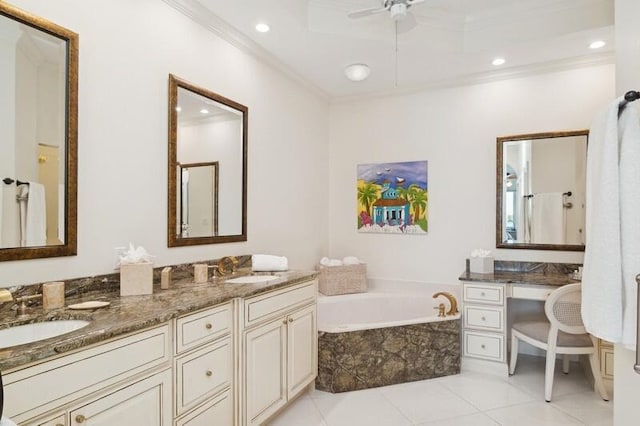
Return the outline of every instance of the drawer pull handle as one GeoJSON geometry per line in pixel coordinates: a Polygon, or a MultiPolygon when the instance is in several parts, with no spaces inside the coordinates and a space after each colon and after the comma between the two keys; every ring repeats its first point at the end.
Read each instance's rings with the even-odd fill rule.
{"type": "Polygon", "coordinates": [[[205,326],[206,329],[210,329],[212,328],[212,324],[210,323],[206,323],[205,326]]]}
{"type": "Polygon", "coordinates": [[[483,297],[487,295],[486,294],[485,292],[481,292],[481,296],[483,297]]]}
{"type": "Polygon", "coordinates": [[[285,319],[287,318],[283,319],[282,323],[286,325],[287,323],[287,319],[285,319]]]}
{"type": "Polygon", "coordinates": [[[206,371],[206,375],[207,377],[211,377],[213,373],[211,372],[213,371],[210,370],[206,371]]]}
{"type": "Polygon", "coordinates": [[[485,344],[481,344],[481,348],[484,349],[486,349],[486,345],[485,344]]]}
{"type": "Polygon", "coordinates": [[[294,321],[293,318],[289,318],[288,321],[290,323],[292,323],[294,321]]]}
{"type": "Polygon", "coordinates": [[[86,419],[86,417],[80,414],[75,417],[75,421],[78,423],[83,423],[86,419]]]}
{"type": "Polygon", "coordinates": [[[482,316],[481,319],[482,321],[486,321],[486,317],[484,316],[482,316]]]}

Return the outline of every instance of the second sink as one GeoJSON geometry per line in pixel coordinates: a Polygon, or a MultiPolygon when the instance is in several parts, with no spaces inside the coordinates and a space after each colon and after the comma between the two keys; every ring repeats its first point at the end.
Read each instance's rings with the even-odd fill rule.
{"type": "Polygon", "coordinates": [[[279,278],[278,276],[270,275],[246,275],[248,276],[243,276],[235,278],[225,280],[225,283],[235,284],[239,284],[258,283],[265,282],[279,278]]]}
{"type": "Polygon", "coordinates": [[[0,349],[4,349],[10,347],[34,342],[54,337],[74,331],[84,327],[90,323],[88,321],[78,320],[60,320],[56,321],[49,321],[20,325],[0,330],[0,349]]]}

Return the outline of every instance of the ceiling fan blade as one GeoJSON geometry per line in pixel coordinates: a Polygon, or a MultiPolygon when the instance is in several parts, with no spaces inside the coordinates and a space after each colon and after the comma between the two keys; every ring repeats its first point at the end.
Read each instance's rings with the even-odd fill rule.
{"type": "Polygon", "coordinates": [[[352,12],[348,13],[347,16],[352,19],[357,19],[373,15],[384,12],[388,11],[387,10],[386,8],[372,8],[368,9],[365,9],[352,12]]]}
{"type": "Polygon", "coordinates": [[[406,6],[411,6],[417,4],[425,2],[427,0],[408,0],[406,4],[408,5],[406,6]]]}
{"type": "Polygon", "coordinates": [[[403,34],[410,31],[417,26],[417,22],[415,17],[412,13],[408,12],[406,17],[404,19],[396,21],[397,26],[396,28],[398,34],[403,34]]]}

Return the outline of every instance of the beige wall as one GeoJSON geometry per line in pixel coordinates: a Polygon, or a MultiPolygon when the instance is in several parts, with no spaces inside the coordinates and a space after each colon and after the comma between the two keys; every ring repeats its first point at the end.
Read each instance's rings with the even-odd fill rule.
{"type": "Polygon", "coordinates": [[[228,43],[159,0],[91,2],[79,0],[40,1],[36,0],[12,0],[12,4],[80,33],[79,96],[78,256],[0,263],[0,287],[113,272],[113,248],[133,243],[144,247],[155,256],[156,266],[215,258],[226,255],[263,252],[288,256],[293,268],[310,268],[328,249],[326,201],[328,197],[328,102],[314,92],[246,52],[228,43]],[[168,77],[170,73],[249,106],[248,242],[167,249],[167,139],[168,77]]]}

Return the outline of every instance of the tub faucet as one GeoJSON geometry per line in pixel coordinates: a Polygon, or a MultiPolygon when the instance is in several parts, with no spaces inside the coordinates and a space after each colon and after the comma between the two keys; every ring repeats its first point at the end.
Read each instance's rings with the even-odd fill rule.
{"type": "Polygon", "coordinates": [[[448,299],[450,304],[450,308],[446,313],[446,315],[455,315],[459,313],[457,306],[457,302],[455,297],[451,294],[447,292],[438,292],[433,295],[434,299],[440,296],[443,296],[448,299]]]}

